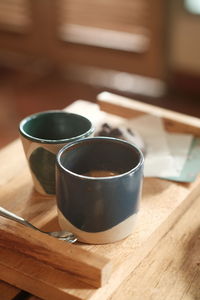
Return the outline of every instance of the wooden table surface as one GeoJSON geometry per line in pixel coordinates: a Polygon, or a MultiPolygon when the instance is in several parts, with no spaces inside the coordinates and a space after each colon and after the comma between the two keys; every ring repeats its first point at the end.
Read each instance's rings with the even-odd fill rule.
{"type": "MultiPolygon", "coordinates": [[[[143,261],[125,281],[121,285],[117,291],[113,295],[109,300],[142,300],[152,299],[155,300],[173,300],[200,300],[200,219],[199,215],[200,209],[200,195],[189,209],[168,232],[160,241],[143,261]]],[[[19,295],[20,290],[3,282],[0,282],[0,300],[8,300],[15,299],[16,295],[19,295]]],[[[23,293],[21,293],[21,299],[37,300],[37,297],[26,294],[25,299],[23,293]]]]}
{"type": "MultiPolygon", "coordinates": [[[[199,194],[188,209],[166,233],[163,237],[154,247],[150,252],[134,270],[123,282],[110,298],[110,300],[158,300],[169,300],[200,300],[200,211],[200,191],[199,194]]],[[[0,280],[0,300],[15,300],[19,299],[38,300],[38,298],[0,280]]]]}

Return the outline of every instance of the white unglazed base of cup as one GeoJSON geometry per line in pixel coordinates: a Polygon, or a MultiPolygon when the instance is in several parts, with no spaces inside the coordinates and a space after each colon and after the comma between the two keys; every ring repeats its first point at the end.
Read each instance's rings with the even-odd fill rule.
{"type": "Polygon", "coordinates": [[[73,225],[67,220],[59,209],[58,210],[58,221],[60,226],[62,230],[66,230],[71,232],[78,237],[78,241],[85,243],[94,244],[103,244],[112,243],[123,239],[130,235],[132,233],[135,222],[135,221],[137,214],[135,214],[131,216],[122,222],[108,230],[94,233],[83,231],[77,228],[73,225]]]}

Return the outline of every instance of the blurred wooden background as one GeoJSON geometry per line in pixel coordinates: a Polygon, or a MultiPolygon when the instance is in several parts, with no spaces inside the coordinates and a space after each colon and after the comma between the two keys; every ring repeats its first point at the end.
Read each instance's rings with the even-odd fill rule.
{"type": "Polygon", "coordinates": [[[200,106],[199,102],[200,88],[200,47],[200,39],[195,31],[200,29],[200,16],[190,14],[181,0],[172,1],[156,0],[113,0],[109,1],[95,0],[60,0],[56,1],[42,0],[0,0],[0,130],[1,134],[0,147],[4,146],[18,136],[18,121],[28,114],[47,109],[63,108],[77,99],[84,99],[95,102],[97,93],[105,90],[195,116],[200,118],[200,106]],[[184,34],[187,27],[187,35],[184,34]]]}

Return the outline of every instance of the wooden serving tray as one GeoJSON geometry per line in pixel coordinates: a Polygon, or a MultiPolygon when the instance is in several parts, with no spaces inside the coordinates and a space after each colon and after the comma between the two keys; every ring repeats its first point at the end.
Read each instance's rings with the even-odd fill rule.
{"type": "MultiPolygon", "coordinates": [[[[122,241],[106,245],[86,245],[79,243],[70,245],[5,219],[0,218],[0,279],[44,299],[108,299],[123,281],[139,264],[165,234],[195,200],[200,190],[200,178],[191,184],[182,184],[156,178],[145,178],[141,203],[137,221],[132,235],[122,241]]],[[[35,225],[46,230],[58,230],[55,197],[45,197],[34,192],[30,175],[19,139],[0,151],[0,183],[1,187],[0,194],[0,205],[27,219],[35,225]]],[[[98,96],[100,108],[110,113],[114,113],[129,118],[142,113],[152,113],[163,117],[167,129],[180,132],[189,132],[200,137],[200,121],[196,118],[191,117],[176,113],[107,93],[103,93],[98,96]]]]}

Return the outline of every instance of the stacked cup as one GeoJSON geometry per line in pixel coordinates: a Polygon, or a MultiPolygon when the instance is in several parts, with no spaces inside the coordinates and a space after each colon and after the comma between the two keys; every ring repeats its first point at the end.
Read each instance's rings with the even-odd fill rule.
{"type": "Polygon", "coordinates": [[[121,139],[106,137],[92,137],[94,130],[92,123],[86,118],[80,115],[68,113],[63,111],[47,111],[35,114],[28,117],[21,121],[19,128],[24,149],[32,176],[35,188],[39,193],[46,194],[56,194],[59,224],[62,229],[73,232],[81,242],[95,244],[101,244],[114,242],[123,239],[132,233],[139,206],[142,186],[144,158],[142,153],[136,146],[121,139]]]}

